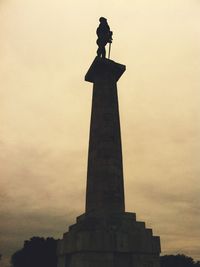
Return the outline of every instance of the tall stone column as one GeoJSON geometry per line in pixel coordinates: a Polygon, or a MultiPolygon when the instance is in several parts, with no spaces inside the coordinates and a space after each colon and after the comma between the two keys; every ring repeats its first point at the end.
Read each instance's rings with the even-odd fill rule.
{"type": "Polygon", "coordinates": [[[92,107],[90,133],[88,159],[87,187],[86,196],[86,213],[98,213],[121,212],[125,212],[124,195],[123,174],[121,142],[120,125],[118,104],[117,87],[117,82],[125,70],[125,66],[106,59],[102,59],[97,57],[94,61],[85,77],[85,80],[93,83],[93,92],[92,107]]]}
{"type": "Polygon", "coordinates": [[[86,195],[86,206],[85,213],[76,218],[76,223],[70,226],[67,232],[63,234],[63,238],[58,243],[58,267],[159,267],[160,241],[159,237],[153,235],[152,230],[146,227],[144,222],[140,222],[136,220],[136,213],[125,212],[123,176],[122,154],[120,128],[118,104],[117,91],[117,82],[125,70],[125,66],[114,62],[108,59],[95,58],[85,77],[86,81],[93,83],[93,93],[88,160],[87,184],[86,195]]]}

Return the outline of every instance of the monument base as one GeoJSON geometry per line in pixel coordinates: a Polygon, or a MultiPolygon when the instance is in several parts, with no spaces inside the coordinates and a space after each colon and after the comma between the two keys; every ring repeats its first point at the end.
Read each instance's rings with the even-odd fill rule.
{"type": "Polygon", "coordinates": [[[160,241],[159,237],[153,236],[151,229],[145,228],[145,223],[136,221],[136,217],[134,213],[129,213],[125,212],[125,213],[103,215],[101,214],[93,216],[86,214],[82,215],[77,218],[77,223],[69,227],[69,231],[63,235],[63,239],[58,242],[58,267],[159,267],[160,241]]]}

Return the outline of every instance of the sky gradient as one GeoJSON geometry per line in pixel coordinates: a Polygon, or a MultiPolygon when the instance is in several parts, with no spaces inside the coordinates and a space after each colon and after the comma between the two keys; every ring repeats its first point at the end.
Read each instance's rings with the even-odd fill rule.
{"type": "Polygon", "coordinates": [[[153,228],[154,234],[161,236],[162,253],[183,253],[200,260],[200,163],[200,48],[200,0],[122,0],[114,1],[100,0],[71,1],[65,0],[52,1],[42,0],[1,0],[0,5],[0,124],[0,251],[3,255],[3,267],[8,267],[9,256],[23,245],[23,241],[33,236],[52,236],[59,239],[77,216],[84,212],[87,159],[92,90],[92,85],[84,81],[84,76],[93,60],[96,52],[96,30],[99,16],[106,16],[110,26],[114,33],[111,57],[115,61],[126,65],[127,70],[118,84],[123,152],[126,210],[136,212],[138,220],[145,221],[147,226],[153,228]]]}

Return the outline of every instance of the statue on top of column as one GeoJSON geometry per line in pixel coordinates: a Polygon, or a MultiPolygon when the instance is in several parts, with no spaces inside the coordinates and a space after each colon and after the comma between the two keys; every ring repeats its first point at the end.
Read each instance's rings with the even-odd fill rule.
{"type": "Polygon", "coordinates": [[[112,36],[113,34],[111,30],[110,32],[110,28],[107,22],[107,19],[103,17],[100,17],[99,21],[100,23],[98,28],[97,29],[96,33],[98,37],[97,41],[96,42],[98,46],[97,55],[99,57],[106,58],[106,52],[105,47],[107,44],[108,43],[110,44],[109,49],[109,54],[108,59],[110,56],[110,49],[112,41],[112,36]]]}

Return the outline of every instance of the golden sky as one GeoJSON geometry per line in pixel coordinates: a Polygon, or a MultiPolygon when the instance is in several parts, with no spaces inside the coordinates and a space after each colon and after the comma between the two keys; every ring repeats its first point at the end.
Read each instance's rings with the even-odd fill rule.
{"type": "Polygon", "coordinates": [[[163,254],[170,253],[184,253],[200,260],[200,163],[200,40],[200,0],[103,0],[99,1],[93,0],[78,1],[74,0],[0,0],[0,142],[0,251],[4,256],[4,267],[7,267],[8,256],[23,246],[23,241],[33,236],[52,236],[60,238],[77,216],[84,212],[84,205],[89,127],[90,120],[92,85],[84,81],[84,76],[95,56],[96,50],[96,30],[100,16],[106,16],[114,33],[111,58],[120,63],[126,65],[127,70],[118,84],[122,136],[126,205],[127,211],[136,212],[138,220],[145,221],[148,227],[152,227],[155,235],[160,235],[163,254]]]}

